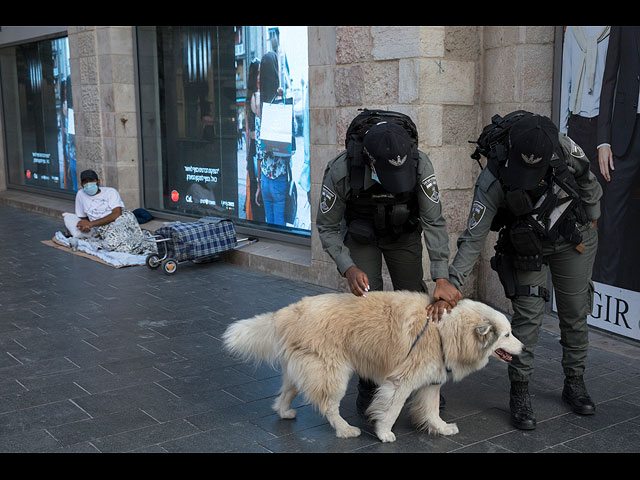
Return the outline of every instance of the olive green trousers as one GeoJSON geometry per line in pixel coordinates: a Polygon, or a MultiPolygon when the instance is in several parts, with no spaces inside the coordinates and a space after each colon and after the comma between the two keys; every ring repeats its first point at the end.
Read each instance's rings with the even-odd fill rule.
{"type": "MultiPolygon", "coordinates": [[[[589,347],[587,317],[591,312],[593,304],[593,284],[591,280],[592,270],[598,243],[597,228],[590,226],[582,229],[582,242],[586,248],[585,253],[579,253],[574,245],[562,240],[544,243],[543,254],[548,263],[540,272],[532,271],[516,271],[519,285],[546,285],[549,270],[552,279],[561,335],[560,342],[562,346],[562,365],[565,375],[583,375],[589,347]]],[[[513,359],[508,368],[510,381],[528,381],[533,372],[534,357],[540,329],[544,318],[546,302],[542,298],[533,296],[521,296],[513,299],[512,333],[526,346],[527,350],[513,359]]]]}
{"type": "Polygon", "coordinates": [[[356,242],[348,233],[345,239],[345,246],[349,248],[351,257],[358,268],[367,274],[371,291],[383,290],[382,263],[383,257],[387,266],[394,290],[423,291],[422,244],[421,229],[415,232],[402,234],[396,239],[385,238],[379,239],[374,244],[363,244],[356,242]]]}

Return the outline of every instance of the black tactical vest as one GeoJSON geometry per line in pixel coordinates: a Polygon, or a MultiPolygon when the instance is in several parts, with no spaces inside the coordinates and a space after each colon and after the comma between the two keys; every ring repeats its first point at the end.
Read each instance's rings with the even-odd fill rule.
{"type": "Polygon", "coordinates": [[[420,226],[419,216],[419,208],[417,196],[414,191],[395,194],[385,191],[381,185],[377,184],[356,195],[352,194],[346,203],[345,216],[349,231],[356,240],[362,243],[373,243],[376,239],[388,237],[395,238],[404,233],[415,231],[420,226]]]}

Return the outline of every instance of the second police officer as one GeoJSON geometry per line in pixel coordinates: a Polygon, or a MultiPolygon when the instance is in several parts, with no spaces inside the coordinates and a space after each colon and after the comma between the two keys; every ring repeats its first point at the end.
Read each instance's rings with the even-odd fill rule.
{"type": "Polygon", "coordinates": [[[513,308],[512,333],[526,345],[526,350],[509,364],[511,422],[518,429],[535,429],[536,421],[529,395],[528,384],[533,373],[534,352],[550,292],[546,290],[547,272],[551,273],[561,332],[562,362],[565,378],[562,398],[576,413],[586,415],[595,413],[595,406],[586,389],[583,378],[588,348],[587,316],[591,311],[594,291],[591,276],[598,240],[595,224],[600,214],[601,187],[589,168],[589,161],[580,147],[559,131],[549,118],[518,110],[504,117],[495,116],[479,138],[477,152],[488,156],[487,164],[476,181],[473,201],[466,229],[458,238],[458,251],[450,267],[450,282],[461,289],[478,258],[485,239],[491,230],[499,231],[495,255],[491,260],[491,267],[497,271],[507,297],[511,299],[513,308]]]}

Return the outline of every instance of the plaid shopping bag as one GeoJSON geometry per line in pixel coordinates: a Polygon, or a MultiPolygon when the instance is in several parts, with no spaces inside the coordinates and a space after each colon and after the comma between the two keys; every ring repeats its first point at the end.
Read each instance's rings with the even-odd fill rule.
{"type": "Polygon", "coordinates": [[[227,219],[216,217],[205,217],[195,222],[178,222],[156,229],[155,234],[172,240],[166,243],[169,255],[179,261],[191,260],[218,254],[235,247],[237,243],[236,233],[233,223],[227,219]]]}

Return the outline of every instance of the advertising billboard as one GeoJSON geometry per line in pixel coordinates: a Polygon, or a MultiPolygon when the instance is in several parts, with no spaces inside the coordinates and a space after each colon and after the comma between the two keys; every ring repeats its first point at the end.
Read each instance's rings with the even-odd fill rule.
{"type": "Polygon", "coordinates": [[[640,341],[640,251],[637,247],[637,240],[640,236],[640,115],[638,83],[640,72],[637,49],[640,38],[640,26],[565,26],[562,31],[562,53],[560,93],[559,129],[583,148],[591,164],[591,170],[602,186],[601,215],[597,222],[599,244],[592,276],[594,288],[594,305],[588,320],[590,325],[640,341]]]}
{"type": "Polygon", "coordinates": [[[309,195],[310,188],[308,102],[308,63],[307,26],[162,26],[158,27],[138,27],[138,38],[144,161],[145,201],[148,208],[196,216],[223,216],[252,227],[310,236],[311,225],[309,195]]]}

